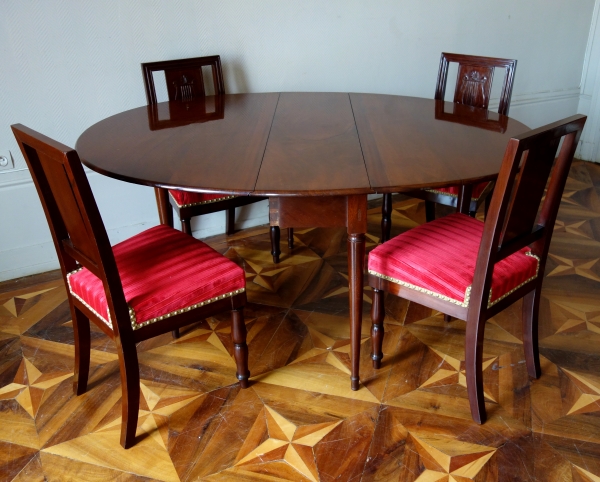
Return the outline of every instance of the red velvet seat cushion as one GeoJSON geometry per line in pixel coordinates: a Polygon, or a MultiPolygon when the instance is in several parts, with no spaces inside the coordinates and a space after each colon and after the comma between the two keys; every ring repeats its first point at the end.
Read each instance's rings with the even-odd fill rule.
{"type": "MultiPolygon", "coordinates": [[[[473,280],[476,261],[483,232],[483,223],[464,214],[456,213],[425,224],[404,233],[375,248],[369,255],[368,265],[369,273],[385,278],[410,288],[415,289],[463,306],[468,306],[468,293],[473,280]]],[[[535,256],[526,254],[530,252],[529,248],[524,248],[495,265],[492,282],[490,305],[522,284],[537,276],[538,260],[535,256]]]]}
{"type": "MultiPolygon", "coordinates": [[[[471,195],[472,200],[478,200],[482,193],[489,183],[487,180],[486,182],[482,182],[477,184],[473,186],[472,197],[471,195]]],[[[441,188],[428,190],[429,191],[443,193],[454,196],[458,196],[460,188],[460,186],[456,185],[458,186],[453,186],[445,188],[441,188]]]]}
{"type": "Polygon", "coordinates": [[[211,194],[192,192],[177,190],[169,190],[169,193],[173,198],[179,207],[194,205],[206,204],[219,201],[233,198],[234,196],[219,194],[211,194]]]}
{"type": "MultiPolygon", "coordinates": [[[[153,321],[157,318],[224,295],[230,296],[245,289],[245,277],[243,269],[205,244],[188,235],[164,225],[158,225],[114,246],[113,250],[127,303],[133,311],[132,322],[134,329],[153,321]]],[[[85,268],[67,276],[71,292],[85,303],[110,325],[106,296],[100,279],[85,268]]]]}

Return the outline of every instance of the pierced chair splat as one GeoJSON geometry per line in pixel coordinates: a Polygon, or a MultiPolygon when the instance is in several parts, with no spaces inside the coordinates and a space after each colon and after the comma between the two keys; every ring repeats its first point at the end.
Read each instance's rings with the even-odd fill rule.
{"type": "Polygon", "coordinates": [[[522,319],[525,359],[529,375],[534,378],[540,377],[538,342],[538,314],[544,270],[553,229],[569,169],[585,122],[586,116],[577,115],[515,137],[509,141],[485,223],[461,213],[455,213],[412,229],[375,248],[368,256],[369,284],[373,290],[372,321],[373,366],[378,369],[381,365],[384,330],[384,291],[466,321],[465,356],[467,388],[471,414],[474,421],[482,424],[486,419],[482,367],[485,321],[523,297],[522,319]],[[562,138],[563,142],[555,162],[555,156],[562,138]]]}
{"type": "MultiPolygon", "coordinates": [[[[458,63],[458,71],[453,103],[487,110],[489,105],[493,78],[495,68],[504,68],[505,72],[498,108],[498,113],[501,117],[499,125],[505,116],[508,116],[517,61],[512,59],[495,58],[447,53],[443,52],[441,56],[434,100],[444,101],[449,67],[451,62],[458,63]]],[[[467,197],[464,210],[474,216],[483,202],[488,203],[495,183],[488,181],[464,186],[453,186],[435,189],[422,189],[405,193],[410,196],[425,200],[426,218],[428,222],[435,219],[435,203],[459,208],[459,199],[463,196],[467,197]]],[[[382,242],[390,240],[391,232],[392,192],[384,195],[382,210],[382,242]]],[[[475,112],[471,115],[476,118],[480,116],[481,112],[475,112]]],[[[489,126],[482,126],[480,121],[480,127],[489,128],[489,126]]],[[[461,115],[465,117],[465,108],[461,115]]]]}
{"type": "Polygon", "coordinates": [[[78,396],[86,391],[90,364],[90,322],[94,323],[116,343],[121,377],[122,405],[121,446],[128,448],[135,444],[140,395],[140,378],[136,344],[145,340],[226,311],[232,312],[232,338],[238,378],[243,389],[249,385],[248,352],[243,312],[246,301],[244,270],[202,242],[166,225],[153,227],[111,247],[105,228],[77,152],[22,125],[13,125],[12,129],[29,167],[51,231],[66,287],[73,323],[75,346],[74,391],[78,396]]]}

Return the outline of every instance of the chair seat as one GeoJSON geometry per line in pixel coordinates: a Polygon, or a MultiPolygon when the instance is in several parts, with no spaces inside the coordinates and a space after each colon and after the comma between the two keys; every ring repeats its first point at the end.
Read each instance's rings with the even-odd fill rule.
{"type": "MultiPolygon", "coordinates": [[[[369,273],[407,287],[456,304],[464,307],[468,306],[471,286],[483,231],[484,223],[461,213],[455,213],[412,229],[375,248],[369,255],[368,266],[369,273]]],[[[525,283],[537,277],[539,260],[528,248],[523,248],[495,265],[488,306],[491,306],[525,283]]]]}
{"type": "MultiPolygon", "coordinates": [[[[427,191],[437,193],[446,194],[454,197],[458,196],[460,190],[460,186],[456,185],[445,188],[431,189],[427,189],[427,191]]],[[[476,202],[488,185],[489,181],[474,184],[471,199],[476,202]]]]}
{"type": "Polygon", "coordinates": [[[235,196],[230,195],[201,193],[178,190],[169,190],[169,193],[179,207],[189,207],[197,205],[207,204],[230,199],[234,198],[235,196]]]}
{"type": "MultiPolygon", "coordinates": [[[[244,270],[202,242],[164,225],[158,225],[114,246],[113,250],[126,300],[130,308],[130,318],[134,330],[174,314],[180,310],[189,310],[244,291],[245,287],[244,270]]],[[[85,268],[69,274],[67,279],[71,293],[90,308],[107,324],[112,327],[105,294],[101,280],[85,268]]]]}

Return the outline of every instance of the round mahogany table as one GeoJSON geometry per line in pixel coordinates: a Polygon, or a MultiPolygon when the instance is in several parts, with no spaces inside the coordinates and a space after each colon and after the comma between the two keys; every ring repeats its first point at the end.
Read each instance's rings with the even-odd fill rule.
{"type": "MultiPolygon", "coordinates": [[[[496,179],[508,139],[529,129],[525,125],[496,113],[461,105],[419,98],[374,94],[320,93],[262,93],[215,96],[187,102],[173,101],[133,109],[105,119],[87,129],[78,139],[76,146],[83,163],[95,171],[117,179],[156,187],[161,222],[168,222],[171,211],[165,187],[202,192],[269,196],[269,217],[272,226],[301,228],[306,227],[346,227],[348,235],[348,256],[352,369],[351,382],[353,390],[359,388],[359,363],[367,202],[367,194],[409,191],[423,187],[439,187],[496,179]]],[[[463,189],[462,199],[470,199],[470,193],[463,189]]]]}

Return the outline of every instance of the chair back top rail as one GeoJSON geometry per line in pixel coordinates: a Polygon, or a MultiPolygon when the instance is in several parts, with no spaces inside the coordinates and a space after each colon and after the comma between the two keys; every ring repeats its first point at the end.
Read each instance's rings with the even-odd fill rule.
{"type": "Polygon", "coordinates": [[[453,102],[481,108],[488,109],[494,72],[495,67],[506,69],[497,113],[508,116],[517,61],[512,59],[497,58],[456,54],[443,52],[441,56],[435,95],[435,100],[444,100],[450,61],[458,63],[457,79],[453,102]]]}

